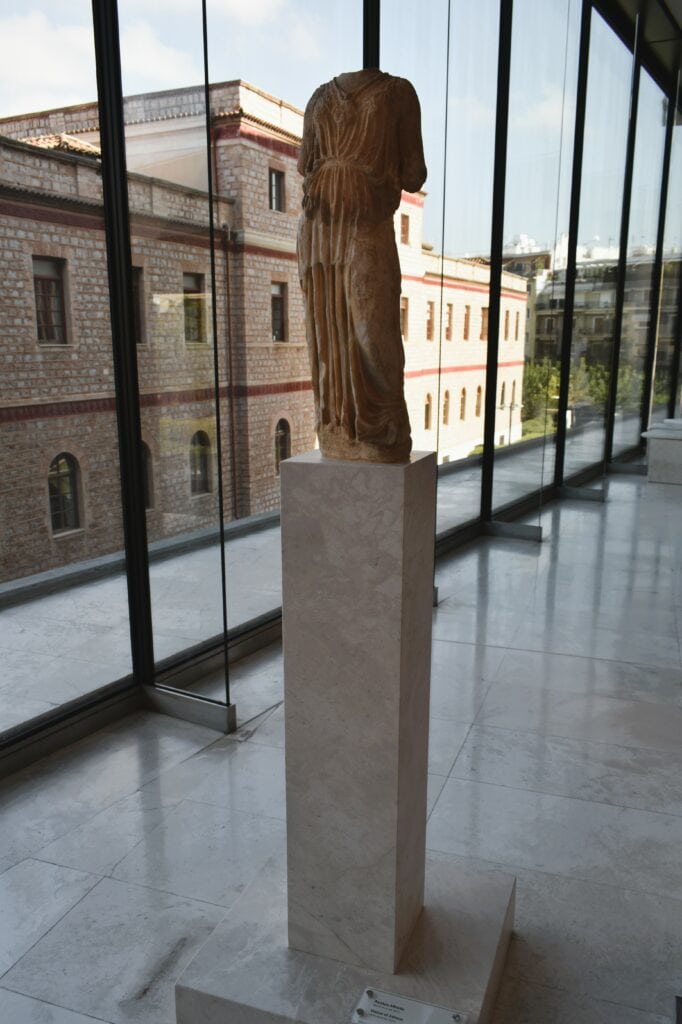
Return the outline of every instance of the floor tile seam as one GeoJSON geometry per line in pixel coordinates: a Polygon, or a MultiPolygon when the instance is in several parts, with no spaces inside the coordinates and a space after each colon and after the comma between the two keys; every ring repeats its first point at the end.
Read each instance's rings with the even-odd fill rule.
{"type": "MultiPolygon", "coordinates": [[[[586,654],[578,654],[574,652],[552,652],[541,650],[526,648],[507,648],[508,650],[519,651],[533,655],[550,655],[554,657],[570,658],[586,661],[604,662],[609,665],[613,664],[614,659],[602,658],[597,656],[586,654]]],[[[631,665],[650,671],[652,668],[657,669],[657,668],[666,669],[666,666],[653,666],[648,663],[623,661],[622,659],[616,659],[616,664],[631,665]]],[[[456,641],[443,641],[446,642],[458,642],[456,641]]],[[[486,646],[484,645],[472,645],[475,646],[486,646]]],[[[496,672],[500,671],[501,665],[496,672]]],[[[672,670],[677,671],[676,667],[672,670]]]]}
{"type": "Polygon", "coordinates": [[[437,637],[432,635],[432,642],[452,644],[469,647],[497,650],[505,650],[509,649],[507,645],[501,644],[487,644],[474,641],[458,640],[449,640],[445,638],[437,637]]]}
{"type": "Polygon", "coordinates": [[[435,800],[433,806],[429,812],[427,813],[426,820],[428,824],[428,822],[435,810],[439,800],[444,788],[445,782],[448,780],[442,776],[436,776],[440,779],[442,779],[442,784],[439,790],[438,795],[435,800]]]}
{"type": "MultiPolygon", "coordinates": [[[[2,984],[3,980],[9,972],[19,965],[24,958],[31,953],[34,948],[41,942],[74,910],[104,881],[104,878],[91,872],[80,872],[83,874],[91,874],[95,879],[93,883],[81,897],[72,905],[65,910],[31,945],[0,977],[0,987],[10,987],[2,984]]],[[[53,866],[64,867],[63,865],[55,865],[53,866]]],[[[20,993],[29,995],[31,993],[20,993]]]]}
{"type": "Polygon", "coordinates": [[[564,657],[579,657],[588,660],[603,661],[609,663],[632,665],[648,668],[678,670],[679,666],[676,664],[662,664],[658,663],[645,665],[641,662],[624,660],[623,658],[608,658],[586,654],[579,654],[570,651],[541,648],[514,647],[511,641],[506,646],[507,650],[522,651],[533,654],[546,654],[564,657]]]}
{"type": "MultiPolygon", "coordinates": [[[[517,727],[501,726],[490,724],[478,724],[475,719],[471,724],[478,729],[514,733],[518,732],[539,737],[543,739],[562,740],[575,743],[586,743],[591,745],[615,747],[619,750],[634,751],[640,751],[651,754],[682,756],[682,746],[675,748],[648,747],[639,745],[633,746],[627,744],[596,740],[590,740],[560,733],[550,732],[545,729],[539,730],[517,727]]],[[[678,705],[660,705],[664,708],[671,707],[678,709],[678,705]]]]}
{"type": "MultiPolygon", "coordinates": [[[[507,874],[521,873],[541,875],[549,879],[560,879],[627,895],[648,897],[653,899],[675,904],[679,906],[679,915],[682,916],[682,897],[671,896],[668,891],[664,893],[649,889],[634,888],[630,885],[623,885],[561,872],[552,872],[539,868],[521,864],[497,861],[471,854],[459,854],[450,849],[439,848],[429,845],[427,836],[426,853],[455,857],[470,863],[474,862],[479,865],[489,865],[492,870],[497,870],[507,874]]],[[[519,901],[519,892],[517,883],[517,908],[519,901]]]]}
{"type": "Polygon", "coordinates": [[[63,1010],[67,1012],[79,1015],[85,1019],[94,1021],[98,1024],[114,1024],[109,1019],[94,1016],[81,1010],[76,1010],[72,1007],[64,1006],[63,1004],[52,1002],[15,988],[0,984],[0,989],[10,993],[20,995],[47,1006],[63,1010]]]}
{"type": "Polygon", "coordinates": [[[200,800],[190,796],[183,799],[183,802],[196,804],[226,810],[231,814],[233,813],[257,820],[267,819],[265,820],[286,824],[286,815],[281,818],[271,814],[267,814],[259,812],[255,813],[237,808],[233,808],[226,804],[217,804],[204,799],[200,800]]]}
{"type": "Polygon", "coordinates": [[[234,899],[228,908],[223,904],[218,904],[208,900],[175,892],[169,889],[165,889],[130,879],[117,876],[105,876],[100,881],[108,881],[138,889],[168,896],[195,904],[199,904],[220,911],[223,915],[217,923],[215,927],[222,922],[224,918],[229,912],[241,894],[241,892],[236,893],[234,899]]]}
{"type": "Polygon", "coordinates": [[[592,804],[598,807],[609,807],[622,811],[636,811],[642,814],[668,818],[682,819],[682,813],[677,814],[665,811],[654,811],[644,808],[631,806],[627,804],[613,803],[609,801],[588,799],[584,797],[568,795],[564,793],[556,793],[525,787],[514,786],[499,782],[490,782],[480,779],[450,775],[447,781],[460,781],[478,785],[524,793],[529,793],[539,796],[545,796],[565,800],[569,800],[584,804],[592,804]]]}
{"type": "MultiPolygon", "coordinates": [[[[670,1024],[674,1024],[673,1020],[667,1015],[651,1009],[631,1003],[608,999],[600,995],[596,995],[585,989],[548,984],[535,979],[531,976],[515,970],[514,966],[508,962],[505,968],[505,977],[526,982],[536,988],[558,993],[565,994],[574,998],[586,998],[596,1003],[600,1003],[611,1007],[628,1009],[657,1018],[670,1024]]],[[[514,931],[514,935],[519,934],[514,931]]]]}
{"type": "MultiPolygon", "coordinates": [[[[607,692],[601,689],[593,690],[577,690],[566,687],[550,687],[530,682],[518,680],[507,680],[496,678],[490,682],[501,687],[532,687],[535,692],[562,695],[570,695],[587,699],[597,698],[606,700],[627,701],[638,704],[650,705],[662,708],[674,708],[682,710],[682,677],[679,684],[679,695],[671,700],[666,700],[630,695],[617,695],[612,692],[607,692]]],[[[619,662],[614,662],[614,664],[626,664],[619,662]]]]}
{"type": "MultiPolygon", "coordinates": [[[[460,746],[449,772],[448,771],[447,780],[452,776],[458,761],[467,743],[472,730],[474,728],[475,718],[469,725],[464,738],[460,746]]],[[[491,682],[490,686],[492,686],[491,682]]]]}
{"type": "Polygon", "coordinates": [[[260,727],[260,726],[270,719],[276,710],[283,706],[284,702],[284,696],[282,699],[259,712],[240,724],[234,735],[239,743],[239,732],[252,722],[261,717],[266,716],[263,721],[252,731],[251,735],[241,742],[246,742],[252,738],[260,727]]]}

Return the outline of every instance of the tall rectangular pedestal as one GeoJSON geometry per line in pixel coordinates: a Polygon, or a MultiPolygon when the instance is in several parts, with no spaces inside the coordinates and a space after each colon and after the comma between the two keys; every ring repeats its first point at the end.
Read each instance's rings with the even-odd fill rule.
{"type": "Polygon", "coordinates": [[[283,612],[288,856],[288,944],[294,949],[389,973],[395,970],[423,906],[432,592],[436,487],[435,454],[414,454],[408,464],[382,465],[328,459],[312,451],[282,463],[283,612]]]}

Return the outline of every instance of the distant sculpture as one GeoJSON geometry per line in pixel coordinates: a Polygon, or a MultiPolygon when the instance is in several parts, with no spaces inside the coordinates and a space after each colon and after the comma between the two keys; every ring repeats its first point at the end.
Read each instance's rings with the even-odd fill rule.
{"type": "Polygon", "coordinates": [[[411,451],[410,425],[403,390],[404,357],[400,320],[401,277],[392,215],[399,205],[402,191],[415,192],[427,178],[421,137],[420,106],[413,86],[406,80],[372,69],[342,74],[317,89],[306,107],[298,168],[303,177],[303,207],[298,236],[298,267],[306,305],[306,327],[315,402],[316,426],[322,453],[329,457],[384,462],[406,461],[411,451]]]}

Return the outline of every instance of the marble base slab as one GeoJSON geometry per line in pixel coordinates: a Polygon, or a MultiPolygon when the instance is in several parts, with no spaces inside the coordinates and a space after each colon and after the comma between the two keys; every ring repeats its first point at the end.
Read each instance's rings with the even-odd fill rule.
{"type": "Polygon", "coordinates": [[[501,873],[473,869],[441,856],[427,858],[425,906],[396,974],[377,972],[287,947],[286,882],[284,866],[271,861],[235,904],[176,984],[177,1024],[327,1024],[348,1024],[361,993],[368,987],[466,1012],[468,1024],[485,1024],[491,1018],[514,920],[515,877],[501,873]]]}

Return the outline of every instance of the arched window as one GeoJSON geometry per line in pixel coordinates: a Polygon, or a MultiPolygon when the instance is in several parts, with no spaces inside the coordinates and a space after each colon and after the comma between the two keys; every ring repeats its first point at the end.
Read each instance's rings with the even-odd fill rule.
{"type": "Polygon", "coordinates": [[[502,382],[500,396],[500,408],[505,408],[506,388],[506,382],[502,382]]]}
{"type": "Polygon", "coordinates": [[[460,399],[460,420],[465,420],[466,416],[466,388],[462,388],[460,399]]]}
{"type": "Polygon", "coordinates": [[[211,445],[208,435],[203,431],[197,431],[192,438],[190,448],[190,473],[191,495],[211,492],[210,458],[211,452],[211,445]]]}
{"type": "Polygon", "coordinates": [[[153,483],[152,460],[151,453],[148,445],[142,441],[141,451],[142,457],[143,481],[143,488],[144,506],[147,510],[153,508],[153,483]]]}
{"type": "Polygon", "coordinates": [[[425,430],[430,430],[432,426],[432,398],[431,394],[427,394],[424,409],[424,424],[425,430]]]}
{"type": "Polygon", "coordinates": [[[443,405],[443,425],[449,425],[450,399],[450,393],[447,389],[444,394],[443,405]]]}
{"type": "Polygon", "coordinates": [[[478,418],[481,416],[482,406],[482,387],[478,385],[476,395],[475,414],[478,418]]]}
{"type": "Polygon", "coordinates": [[[280,468],[280,463],[291,456],[291,431],[289,423],[286,419],[280,419],[277,424],[275,434],[275,463],[276,473],[279,474],[280,468]]]}
{"type": "Polygon", "coordinates": [[[77,460],[70,454],[62,452],[53,459],[49,467],[48,482],[50,513],[52,532],[56,533],[79,528],[80,524],[79,495],[79,469],[77,460]]]}
{"type": "Polygon", "coordinates": [[[515,379],[512,383],[511,404],[514,408],[516,404],[516,382],[515,379]]]}

